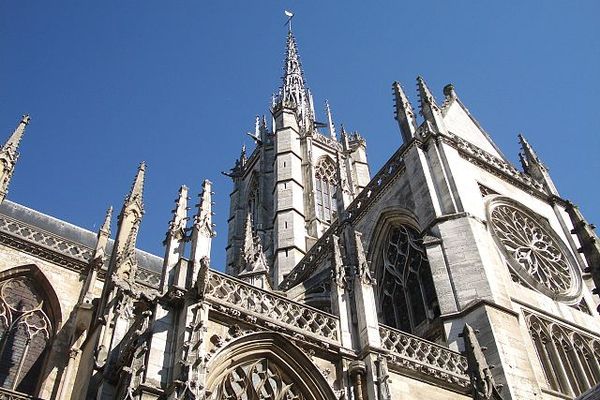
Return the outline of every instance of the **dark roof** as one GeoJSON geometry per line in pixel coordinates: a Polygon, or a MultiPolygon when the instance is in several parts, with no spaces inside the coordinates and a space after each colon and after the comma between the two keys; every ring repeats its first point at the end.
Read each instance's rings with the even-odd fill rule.
{"type": "MultiPolygon", "coordinates": [[[[4,200],[0,205],[0,213],[31,226],[92,249],[95,247],[97,237],[96,233],[40,212],[8,200],[4,200]]],[[[155,272],[160,272],[162,268],[163,262],[163,258],[141,250],[137,249],[136,253],[139,267],[155,272]]],[[[113,241],[108,242],[108,253],[112,249],[113,241]]]]}

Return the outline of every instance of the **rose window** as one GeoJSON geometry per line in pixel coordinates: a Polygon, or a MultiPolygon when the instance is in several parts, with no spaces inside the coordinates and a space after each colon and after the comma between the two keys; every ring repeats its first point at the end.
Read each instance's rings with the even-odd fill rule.
{"type": "Polygon", "coordinates": [[[489,217],[496,240],[503,251],[512,269],[526,282],[534,288],[551,297],[566,300],[570,300],[577,296],[579,287],[576,271],[568,253],[561,241],[552,231],[550,227],[545,227],[528,213],[512,205],[501,202],[492,208],[489,217]]]}

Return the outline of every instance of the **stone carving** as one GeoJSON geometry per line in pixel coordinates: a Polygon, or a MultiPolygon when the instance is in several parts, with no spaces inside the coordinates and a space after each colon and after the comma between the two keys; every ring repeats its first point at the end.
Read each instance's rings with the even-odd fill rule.
{"type": "Polygon", "coordinates": [[[297,385],[289,379],[276,363],[266,358],[262,358],[257,360],[252,360],[244,364],[239,365],[225,375],[221,381],[213,391],[209,398],[214,400],[227,399],[247,400],[262,399],[301,400],[305,399],[297,385]]]}
{"type": "Polygon", "coordinates": [[[570,297],[578,288],[577,275],[561,244],[561,240],[552,232],[550,227],[544,228],[532,215],[514,205],[499,201],[491,204],[488,219],[498,245],[503,251],[509,264],[519,277],[541,292],[555,298],[564,299],[570,297]]]}
{"type": "Polygon", "coordinates": [[[470,386],[469,377],[467,373],[467,361],[464,356],[447,348],[395,329],[380,324],[379,328],[382,348],[391,352],[386,357],[390,365],[417,373],[428,375],[432,378],[466,388],[470,386]]]}
{"type": "Polygon", "coordinates": [[[338,318],[307,306],[292,301],[268,291],[259,289],[253,286],[226,276],[215,271],[211,271],[205,296],[212,300],[230,307],[241,316],[242,312],[249,312],[258,318],[266,320],[275,326],[279,325],[288,326],[304,331],[303,334],[310,334],[318,336],[337,342],[338,338],[338,318]]]}

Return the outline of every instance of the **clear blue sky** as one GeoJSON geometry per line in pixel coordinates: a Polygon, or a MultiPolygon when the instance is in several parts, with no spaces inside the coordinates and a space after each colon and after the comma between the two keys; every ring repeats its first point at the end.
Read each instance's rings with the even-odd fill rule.
{"type": "Polygon", "coordinates": [[[415,77],[421,73],[441,102],[443,84],[454,82],[459,96],[508,157],[517,162],[517,133],[523,132],[549,167],[562,196],[579,204],[590,221],[600,223],[598,96],[600,92],[600,1],[429,2],[341,2],[337,3],[254,1],[239,2],[163,1],[1,1],[0,6],[0,134],[6,138],[25,111],[32,116],[8,196],[12,200],[95,231],[109,204],[119,209],[141,159],[148,163],[145,197],[146,211],[138,243],[141,248],[162,255],[162,243],[179,185],[186,183],[195,197],[204,178],[214,181],[218,238],[213,243],[213,265],[219,269],[224,263],[230,181],[218,173],[231,167],[242,144],[252,145],[245,133],[253,128],[255,114],[267,114],[271,94],[279,88],[285,40],[284,8],[295,11],[294,26],[307,81],[319,106],[327,98],[332,105],[335,121],[360,132],[368,141],[368,152],[373,174],[400,144],[400,135],[393,117],[391,82],[400,80],[416,106],[415,77]]]}

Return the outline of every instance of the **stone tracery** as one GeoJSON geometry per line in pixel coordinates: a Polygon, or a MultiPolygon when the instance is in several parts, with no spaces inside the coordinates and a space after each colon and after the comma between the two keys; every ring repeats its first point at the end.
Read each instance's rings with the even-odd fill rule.
{"type": "Polygon", "coordinates": [[[325,156],[318,164],[315,170],[315,197],[317,217],[328,222],[333,219],[335,206],[335,201],[333,197],[338,183],[336,177],[336,167],[334,162],[329,158],[325,156]]]}
{"type": "Polygon", "coordinates": [[[304,400],[305,398],[300,391],[298,386],[289,378],[277,364],[266,358],[260,358],[237,366],[226,374],[213,392],[210,399],[226,399],[247,400],[262,399],[285,400],[304,400]]]}
{"type": "Polygon", "coordinates": [[[497,242],[507,258],[510,266],[519,276],[529,284],[544,293],[553,297],[567,299],[577,290],[578,285],[574,268],[561,244],[560,239],[528,213],[515,205],[502,202],[492,204],[489,215],[489,219],[497,242]]]}

